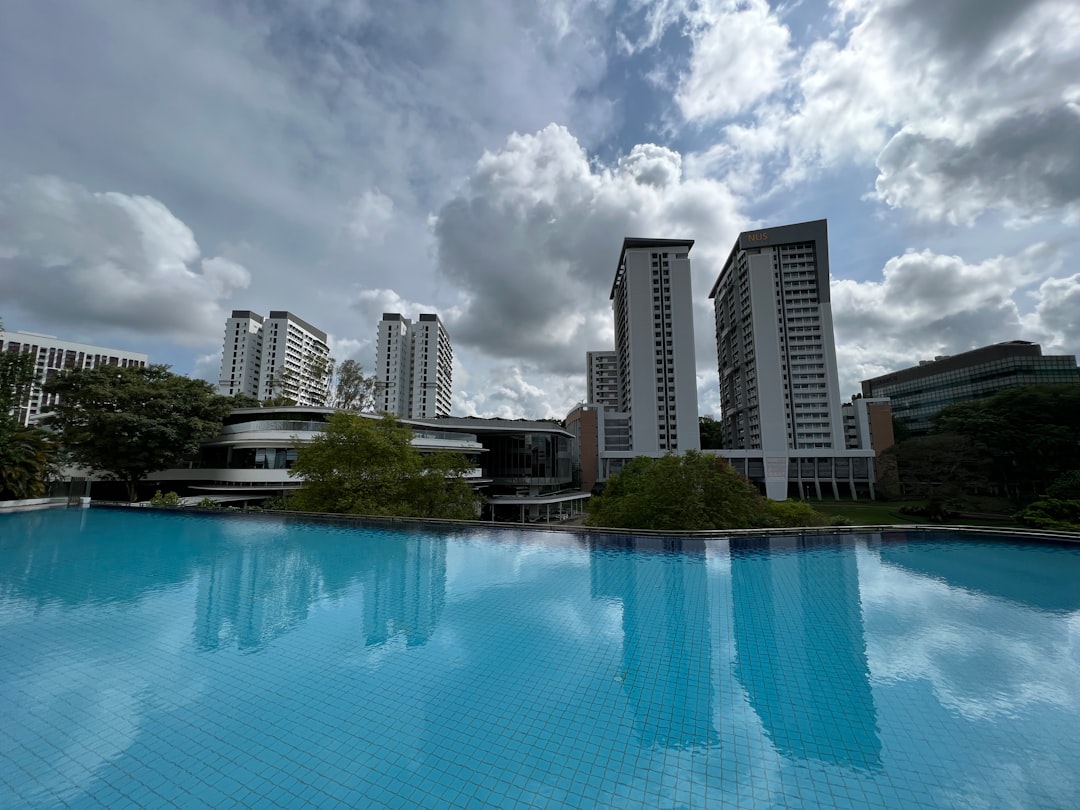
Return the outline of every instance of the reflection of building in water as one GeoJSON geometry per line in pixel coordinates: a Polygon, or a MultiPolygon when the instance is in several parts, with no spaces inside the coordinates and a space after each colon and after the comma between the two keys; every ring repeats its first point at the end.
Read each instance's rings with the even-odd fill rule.
{"type": "Polygon", "coordinates": [[[235,546],[215,557],[200,577],[196,609],[196,642],[204,651],[235,642],[240,649],[257,648],[292,629],[306,618],[309,606],[319,595],[321,588],[320,566],[294,547],[288,548],[276,544],[235,546]]]}
{"type": "Polygon", "coordinates": [[[446,573],[446,542],[435,540],[406,539],[392,543],[363,577],[364,593],[364,628],[367,646],[385,643],[391,636],[404,635],[409,646],[424,644],[432,635],[445,603],[446,573]]]}
{"type": "Polygon", "coordinates": [[[806,537],[781,537],[731,542],[731,564],[737,658],[736,673],[777,751],[792,759],[811,759],[838,765],[877,770],[881,768],[881,744],[876,731],[876,712],[869,680],[854,547],[837,545],[835,540],[806,537]]]}
{"type": "Polygon", "coordinates": [[[635,715],[634,726],[642,745],[675,748],[712,745],[720,739],[713,725],[714,702],[711,675],[711,648],[704,541],[673,538],[624,538],[625,546],[594,542],[591,548],[592,597],[617,599],[622,603],[623,633],[623,670],[619,675],[635,715]]]}
{"type": "Polygon", "coordinates": [[[377,542],[358,542],[345,548],[302,548],[281,542],[231,546],[216,556],[200,576],[196,618],[196,641],[202,650],[214,649],[235,642],[240,649],[258,647],[298,626],[307,618],[309,606],[327,592],[332,593],[358,580],[363,586],[365,644],[384,643],[391,635],[403,635],[410,646],[424,643],[431,635],[445,603],[446,542],[380,537],[377,542]]]}

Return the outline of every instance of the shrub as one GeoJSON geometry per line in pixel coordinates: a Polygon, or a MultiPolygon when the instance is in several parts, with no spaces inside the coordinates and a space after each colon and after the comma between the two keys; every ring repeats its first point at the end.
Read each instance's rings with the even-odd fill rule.
{"type": "Polygon", "coordinates": [[[266,498],[261,505],[264,510],[283,511],[290,509],[287,499],[284,496],[277,495],[266,498]]]}
{"type": "Polygon", "coordinates": [[[791,528],[813,526],[822,526],[828,523],[827,517],[818,512],[803,501],[789,500],[785,501],[765,501],[765,513],[766,519],[772,518],[770,522],[763,524],[767,527],[775,527],[791,528]]]}
{"type": "Polygon", "coordinates": [[[1065,473],[1055,480],[1045,492],[1045,497],[1063,500],[1080,500],[1080,470],[1074,470],[1065,473]]]}
{"type": "Polygon", "coordinates": [[[1066,500],[1055,498],[1043,498],[1032,503],[1014,516],[1022,524],[1033,528],[1050,529],[1080,530],[1080,499],[1072,500],[1066,500]]]}
{"type": "Polygon", "coordinates": [[[159,506],[176,507],[180,506],[182,502],[180,497],[176,492],[172,491],[162,494],[161,490],[157,490],[149,503],[154,506],[159,506]]]}
{"type": "Polygon", "coordinates": [[[222,508],[220,502],[209,496],[207,496],[199,500],[195,505],[197,508],[212,509],[222,508]]]}

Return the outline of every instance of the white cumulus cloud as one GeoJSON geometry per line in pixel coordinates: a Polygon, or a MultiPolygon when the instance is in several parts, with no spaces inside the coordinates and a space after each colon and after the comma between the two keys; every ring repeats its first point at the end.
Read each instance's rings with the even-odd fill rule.
{"type": "Polygon", "coordinates": [[[0,286],[4,291],[5,305],[66,329],[77,327],[104,327],[170,339],[188,345],[206,345],[219,341],[226,313],[225,302],[235,291],[249,286],[251,274],[241,265],[222,257],[202,258],[193,232],[156,198],[111,192],[94,192],[58,177],[31,177],[7,186],[0,194],[0,286]]]}

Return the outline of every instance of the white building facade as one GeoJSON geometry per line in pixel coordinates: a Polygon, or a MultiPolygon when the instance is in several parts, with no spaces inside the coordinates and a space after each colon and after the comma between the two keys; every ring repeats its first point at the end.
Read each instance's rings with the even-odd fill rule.
{"type": "Polygon", "coordinates": [[[618,373],[618,352],[611,351],[590,351],[586,353],[587,393],[587,403],[597,405],[602,405],[616,411],[620,406],[620,393],[618,373]]]}
{"type": "Polygon", "coordinates": [[[428,419],[449,416],[451,406],[453,351],[447,331],[436,313],[422,313],[415,322],[397,313],[384,313],[377,329],[375,409],[405,418],[428,419]]]}
{"type": "Polygon", "coordinates": [[[724,449],[716,451],[752,480],[764,480],[767,496],[780,501],[792,494],[820,498],[824,492],[839,497],[842,490],[873,495],[873,449],[847,449],[838,380],[830,296],[828,235],[826,219],[740,233],[710,293],[714,305],[724,449]]]}
{"type": "Polygon", "coordinates": [[[327,402],[333,369],[326,333],[288,311],[271,311],[265,319],[259,314],[244,310],[234,310],[226,323],[218,390],[227,397],[242,393],[261,399],[286,398],[301,406],[322,406],[327,402]]]}
{"type": "Polygon", "coordinates": [[[660,455],[700,448],[690,265],[688,255],[694,240],[628,238],[624,239],[610,295],[615,323],[615,349],[620,398],[617,410],[628,415],[630,455],[660,455]]]}
{"type": "Polygon", "coordinates": [[[840,449],[845,447],[830,298],[827,223],[823,220],[741,233],[711,292],[714,305],[724,444],[729,449],[789,450],[840,449]]]}
{"type": "Polygon", "coordinates": [[[56,396],[43,394],[42,386],[59,372],[71,369],[91,369],[106,366],[127,367],[132,366],[145,367],[149,359],[146,354],[64,340],[53,336],[21,331],[0,331],[0,351],[28,354],[35,358],[36,378],[25,398],[15,409],[14,415],[21,425],[28,425],[57,402],[56,396]]]}

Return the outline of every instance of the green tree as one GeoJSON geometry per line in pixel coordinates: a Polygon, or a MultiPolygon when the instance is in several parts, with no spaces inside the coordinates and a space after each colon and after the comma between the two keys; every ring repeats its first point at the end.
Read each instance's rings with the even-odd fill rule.
{"type": "Polygon", "coordinates": [[[37,375],[34,355],[26,352],[5,351],[0,354],[0,416],[9,416],[14,411],[24,406],[37,375]]]}
{"type": "Polygon", "coordinates": [[[950,433],[910,439],[895,445],[882,453],[883,461],[895,462],[898,481],[905,495],[926,498],[932,502],[957,501],[966,493],[984,489],[989,485],[990,459],[985,446],[968,436],[950,433]]]}
{"type": "Polygon", "coordinates": [[[300,447],[290,474],[304,479],[304,486],[290,497],[290,507],[302,511],[391,516],[471,519],[476,517],[479,501],[463,474],[473,466],[460,454],[421,455],[411,444],[411,430],[398,425],[392,416],[374,419],[340,410],[330,417],[327,429],[310,442],[300,447]]]}
{"type": "Polygon", "coordinates": [[[1045,495],[1048,497],[1069,500],[1080,500],[1080,469],[1075,469],[1067,472],[1058,477],[1051,486],[1047,488],[1045,495]]]}
{"type": "MultiPolygon", "coordinates": [[[[622,471],[608,480],[602,495],[593,498],[590,503],[587,524],[593,526],[663,530],[700,530],[788,525],[786,521],[789,511],[774,510],[749,481],[734,471],[726,461],[714,455],[690,451],[682,455],[669,454],[659,459],[640,456],[633,459],[623,467],[622,471]]],[[[825,518],[815,512],[799,510],[809,521],[813,512],[813,525],[824,524],[825,518]]]]}
{"type": "Polygon", "coordinates": [[[1042,498],[1036,500],[1015,515],[1016,519],[1025,525],[1036,528],[1051,529],[1080,530],[1080,470],[1072,470],[1058,477],[1047,490],[1042,498]]]}
{"type": "Polygon", "coordinates": [[[254,408],[259,407],[263,404],[258,398],[249,394],[242,392],[238,392],[230,397],[230,406],[235,409],[238,408],[254,408]]]}
{"type": "Polygon", "coordinates": [[[1080,385],[1026,386],[1004,390],[989,398],[961,403],[945,407],[932,418],[933,431],[938,434],[952,433],[966,436],[986,447],[994,480],[1014,497],[1028,497],[1041,492],[1060,475],[1080,466],[1080,385]]]}
{"type": "MultiPolygon", "coordinates": [[[[54,447],[47,434],[36,428],[23,426],[17,414],[27,400],[31,388],[36,378],[35,357],[29,353],[8,351],[0,354],[0,499],[20,499],[40,497],[45,494],[51,459],[54,447]]],[[[4,327],[0,321],[0,333],[4,327]]]]}
{"type": "Polygon", "coordinates": [[[44,497],[46,493],[46,482],[54,449],[51,439],[44,431],[23,426],[9,416],[3,415],[0,419],[0,500],[44,497]]]}
{"type": "Polygon", "coordinates": [[[303,364],[304,374],[308,379],[309,384],[322,392],[321,397],[322,401],[312,403],[318,406],[327,406],[332,396],[331,383],[335,375],[335,359],[329,356],[312,353],[308,353],[304,358],[303,364]]]}
{"type": "Polygon", "coordinates": [[[699,417],[700,446],[702,450],[709,449],[721,449],[723,446],[723,430],[721,422],[707,415],[699,417]]]}
{"type": "Polygon", "coordinates": [[[346,359],[336,367],[335,388],[333,398],[333,406],[338,409],[363,412],[372,410],[374,406],[376,379],[374,375],[368,376],[364,375],[362,366],[356,361],[352,359],[346,359]]]}
{"type": "Polygon", "coordinates": [[[175,466],[196,453],[202,441],[217,435],[225,417],[233,407],[231,398],[218,395],[210,384],[171,373],[167,365],[152,365],[145,367],[126,367],[104,366],[94,369],[75,369],[64,372],[46,384],[45,391],[59,397],[59,403],[42,421],[58,433],[61,444],[75,462],[124,482],[131,500],[137,499],[137,483],[149,473],[175,466]]]}

